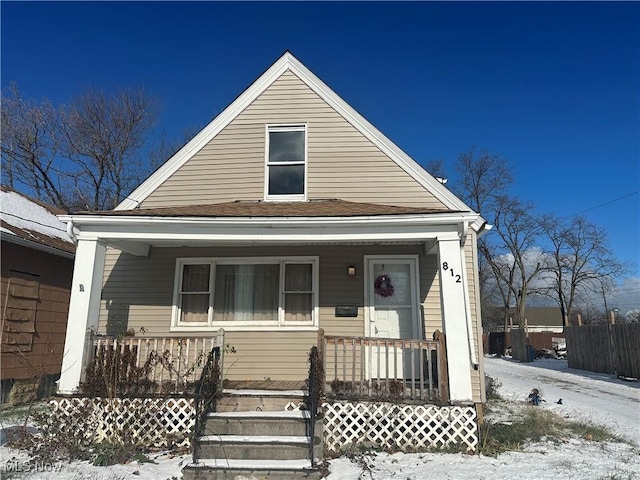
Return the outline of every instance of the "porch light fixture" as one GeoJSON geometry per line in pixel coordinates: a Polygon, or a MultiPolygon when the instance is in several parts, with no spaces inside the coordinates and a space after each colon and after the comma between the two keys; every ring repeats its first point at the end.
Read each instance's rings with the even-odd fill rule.
{"type": "Polygon", "coordinates": [[[356,274],[356,270],[355,266],[349,266],[347,270],[348,276],[355,276],[356,274]]]}

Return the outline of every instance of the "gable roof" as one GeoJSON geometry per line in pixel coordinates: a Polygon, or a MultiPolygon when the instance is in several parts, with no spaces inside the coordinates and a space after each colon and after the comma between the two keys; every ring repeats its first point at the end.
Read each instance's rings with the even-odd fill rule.
{"type": "Polygon", "coordinates": [[[0,231],[4,240],[68,257],[72,257],[75,251],[75,244],[67,232],[67,225],[60,221],[56,215],[65,214],[65,211],[44,203],[20,193],[7,186],[2,186],[0,194],[0,231]]]}
{"type": "MultiPolygon", "coordinates": [[[[472,210],[432,176],[341,98],[289,52],[287,51],[220,114],[148,178],[114,209],[117,210],[130,210],[135,208],[228,125],[286,71],[290,71],[294,74],[341,115],[344,119],[352,125],[421,185],[448,208],[454,211],[470,212],[472,210]]],[[[477,227],[481,226],[484,222],[477,222],[477,227]]]]}

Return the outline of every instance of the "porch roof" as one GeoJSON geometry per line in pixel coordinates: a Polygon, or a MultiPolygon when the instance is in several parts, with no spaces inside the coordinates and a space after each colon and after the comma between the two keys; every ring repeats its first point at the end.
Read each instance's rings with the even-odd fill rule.
{"type": "Polygon", "coordinates": [[[417,215],[451,213],[464,213],[459,211],[421,207],[411,207],[352,202],[338,199],[320,199],[303,202],[236,201],[223,203],[126,210],[114,210],[94,212],[78,212],[73,215],[137,216],[160,217],[312,217],[340,217],[398,215],[417,215]]]}
{"type": "Polygon", "coordinates": [[[217,244],[248,245],[266,244],[361,243],[433,242],[437,239],[465,239],[468,227],[477,231],[482,228],[481,218],[476,212],[443,210],[424,207],[408,207],[360,203],[332,199],[295,202],[240,201],[205,205],[189,205],[149,209],[117,210],[79,213],[59,216],[70,227],[79,230],[77,239],[100,240],[135,255],[146,255],[150,246],[193,246],[217,244]]]}

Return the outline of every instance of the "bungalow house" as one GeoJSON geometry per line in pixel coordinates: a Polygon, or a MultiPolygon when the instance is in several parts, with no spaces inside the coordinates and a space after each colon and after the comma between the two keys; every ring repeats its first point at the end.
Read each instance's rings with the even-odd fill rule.
{"type": "Polygon", "coordinates": [[[444,332],[440,381],[448,391],[445,404],[475,407],[484,401],[476,241],[486,222],[343,100],[288,51],[231,103],[231,104],[112,211],[86,212],[59,217],[79,231],[60,394],[76,393],[89,353],[87,331],[109,336],[128,331],[137,338],[211,338],[224,331],[224,342],[234,348],[225,354],[223,377],[230,382],[302,382],[309,376],[309,347],[323,343],[326,381],[412,380],[421,376],[421,387],[434,371],[419,342],[432,341],[435,332],[444,332]]]}
{"type": "Polygon", "coordinates": [[[3,185],[0,192],[1,284],[0,307],[2,314],[2,334],[1,355],[2,403],[18,403],[33,399],[35,395],[46,396],[55,392],[54,383],[60,376],[69,304],[75,246],[66,229],[66,225],[55,216],[64,212],[20,193],[3,185]]]}

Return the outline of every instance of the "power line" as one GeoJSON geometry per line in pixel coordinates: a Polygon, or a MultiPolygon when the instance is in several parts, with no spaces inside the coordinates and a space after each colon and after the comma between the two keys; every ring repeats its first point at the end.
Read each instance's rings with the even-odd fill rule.
{"type": "Polygon", "coordinates": [[[618,201],[636,194],[640,193],[640,190],[638,190],[633,192],[617,198],[606,202],[601,204],[581,211],[565,217],[563,218],[568,218],[599,208],[618,201]]]}
{"type": "Polygon", "coordinates": [[[22,217],[21,216],[6,212],[2,212],[2,215],[6,215],[31,223],[39,225],[63,232],[66,232],[66,230],[55,226],[42,223],[35,220],[30,219],[22,217]]]}

